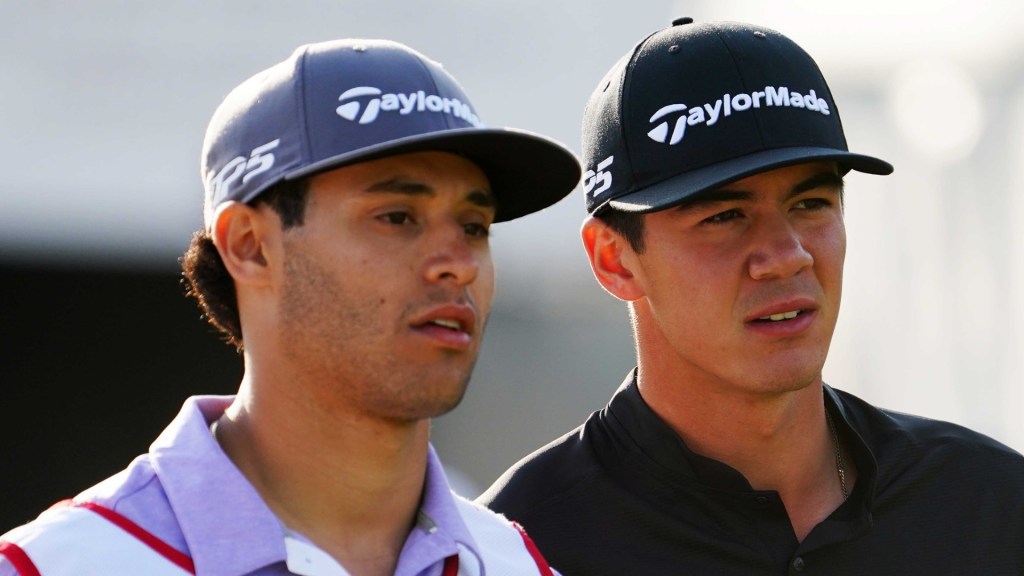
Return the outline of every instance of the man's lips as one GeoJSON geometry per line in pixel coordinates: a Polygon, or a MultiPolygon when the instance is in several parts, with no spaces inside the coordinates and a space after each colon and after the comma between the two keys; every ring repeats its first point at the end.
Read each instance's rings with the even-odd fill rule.
{"type": "Polygon", "coordinates": [[[802,310],[793,310],[780,313],[772,314],[758,318],[754,321],[767,321],[774,322],[792,319],[804,311],[802,310]]]}
{"type": "Polygon", "coordinates": [[[803,312],[813,311],[817,310],[818,306],[815,299],[807,297],[795,297],[782,300],[777,300],[771,303],[759,306],[747,314],[745,320],[746,322],[759,321],[779,321],[791,319],[803,312]]]}
{"type": "Polygon", "coordinates": [[[421,334],[429,337],[446,347],[459,348],[466,348],[472,343],[473,337],[477,330],[477,316],[472,306],[457,304],[445,304],[431,309],[416,316],[410,324],[414,330],[421,334]]]}
{"type": "Polygon", "coordinates": [[[462,304],[446,304],[429,309],[419,314],[411,323],[415,326],[436,325],[440,327],[472,334],[475,330],[476,324],[476,313],[472,306],[462,304]]]}
{"type": "Polygon", "coordinates": [[[745,322],[750,326],[756,328],[782,328],[786,326],[793,329],[801,330],[809,325],[818,309],[818,305],[813,299],[800,297],[776,302],[758,308],[747,315],[745,322]]]}

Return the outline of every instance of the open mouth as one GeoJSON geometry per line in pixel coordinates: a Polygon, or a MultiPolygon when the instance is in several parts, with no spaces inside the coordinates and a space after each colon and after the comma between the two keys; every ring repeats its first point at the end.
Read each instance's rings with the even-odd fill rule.
{"type": "Polygon", "coordinates": [[[794,319],[804,311],[801,310],[794,310],[781,313],[760,317],[755,320],[759,322],[777,322],[794,319]]]}
{"type": "Polygon", "coordinates": [[[473,318],[471,313],[466,313],[463,317],[457,312],[443,312],[440,316],[427,319],[413,326],[417,333],[426,337],[436,345],[446,348],[463,351],[468,350],[473,344],[475,340],[473,333],[475,332],[473,318]]]}
{"type": "Polygon", "coordinates": [[[459,321],[451,319],[440,318],[432,320],[427,324],[435,325],[447,329],[455,331],[462,331],[461,325],[459,321]]]}
{"type": "Polygon", "coordinates": [[[475,341],[478,330],[476,323],[476,315],[471,306],[454,303],[445,303],[430,308],[422,312],[411,320],[410,327],[422,336],[433,339],[435,343],[447,347],[453,347],[459,349],[465,349],[475,341]]]}

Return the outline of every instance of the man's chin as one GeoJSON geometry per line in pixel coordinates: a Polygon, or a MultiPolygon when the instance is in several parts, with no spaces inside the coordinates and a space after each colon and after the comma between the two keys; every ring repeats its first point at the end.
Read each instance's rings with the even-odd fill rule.
{"type": "Polygon", "coordinates": [[[467,389],[468,377],[459,382],[433,383],[426,385],[422,390],[423,394],[408,398],[400,404],[394,406],[392,412],[392,419],[396,421],[412,422],[441,416],[454,410],[461,402],[467,389]],[[428,395],[427,390],[431,391],[428,395]]]}

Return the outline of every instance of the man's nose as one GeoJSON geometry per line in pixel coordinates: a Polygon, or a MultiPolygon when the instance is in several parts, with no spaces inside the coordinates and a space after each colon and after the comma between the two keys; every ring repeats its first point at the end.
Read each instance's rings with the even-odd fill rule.
{"type": "Polygon", "coordinates": [[[458,285],[467,285],[476,280],[481,264],[479,250],[474,248],[462,225],[458,223],[453,223],[432,234],[428,240],[430,248],[428,254],[425,270],[426,279],[432,283],[451,282],[458,285]]]}
{"type": "Polygon", "coordinates": [[[759,222],[749,259],[749,273],[752,279],[784,278],[790,277],[813,265],[814,261],[812,254],[806,249],[801,234],[783,215],[759,222]]]}

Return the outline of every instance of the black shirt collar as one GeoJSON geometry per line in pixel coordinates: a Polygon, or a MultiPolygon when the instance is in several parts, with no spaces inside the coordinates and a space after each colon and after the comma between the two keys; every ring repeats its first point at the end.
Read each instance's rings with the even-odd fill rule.
{"type": "Polygon", "coordinates": [[[750,491],[751,487],[745,478],[731,467],[693,452],[668,424],[656,415],[640,394],[636,381],[636,368],[628,375],[603,412],[602,419],[616,440],[617,449],[642,452],[656,465],[672,476],[698,482],[707,486],[740,491],[750,491]]]}
{"type": "MultiPolygon", "coordinates": [[[[676,484],[714,492],[721,496],[731,493],[736,499],[749,499],[765,492],[754,491],[743,475],[728,465],[692,452],[675,431],[654,412],[638,392],[635,368],[627,376],[608,404],[587,426],[587,433],[593,435],[598,447],[597,456],[607,470],[619,469],[624,476],[636,478],[635,467],[645,468],[652,474],[676,484]]],[[[864,529],[870,522],[870,511],[876,479],[877,464],[871,450],[851,423],[850,407],[845,404],[842,397],[829,386],[824,385],[825,405],[832,415],[843,444],[853,456],[858,472],[856,485],[848,500],[832,515],[832,519],[846,525],[842,531],[864,529]]]]}

